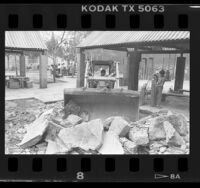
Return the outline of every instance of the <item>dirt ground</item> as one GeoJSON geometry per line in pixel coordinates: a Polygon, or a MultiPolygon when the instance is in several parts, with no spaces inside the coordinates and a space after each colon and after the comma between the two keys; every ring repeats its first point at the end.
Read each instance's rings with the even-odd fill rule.
{"type": "MultiPolygon", "coordinates": [[[[41,113],[50,108],[53,104],[45,104],[42,102],[36,99],[18,99],[20,100],[6,101],[5,104],[5,154],[36,154],[40,151],[40,154],[44,154],[47,143],[38,144],[40,147],[35,146],[25,150],[18,147],[17,144],[21,142],[22,139],[26,133],[26,127],[36,119],[41,113]]],[[[62,104],[62,101],[59,103],[62,104]]]]}

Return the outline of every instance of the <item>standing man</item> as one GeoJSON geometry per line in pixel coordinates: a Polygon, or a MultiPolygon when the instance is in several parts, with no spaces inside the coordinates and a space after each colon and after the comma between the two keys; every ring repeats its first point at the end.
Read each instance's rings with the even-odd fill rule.
{"type": "Polygon", "coordinates": [[[153,74],[153,77],[151,87],[151,106],[156,106],[157,98],[156,96],[157,88],[156,88],[158,80],[158,74],[154,73],[156,74],[153,74]]]}
{"type": "Polygon", "coordinates": [[[156,89],[156,95],[157,103],[156,101],[157,107],[161,108],[160,107],[161,101],[163,88],[165,81],[165,71],[162,69],[159,73],[158,82],[157,80],[156,89]]]}

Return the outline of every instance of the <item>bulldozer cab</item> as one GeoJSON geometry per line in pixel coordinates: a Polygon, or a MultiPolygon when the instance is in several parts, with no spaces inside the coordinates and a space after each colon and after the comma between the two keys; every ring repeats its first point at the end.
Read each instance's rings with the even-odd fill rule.
{"type": "Polygon", "coordinates": [[[110,61],[87,61],[86,63],[85,82],[85,87],[92,88],[106,88],[111,89],[120,87],[119,86],[119,78],[118,62],[110,61]]]}

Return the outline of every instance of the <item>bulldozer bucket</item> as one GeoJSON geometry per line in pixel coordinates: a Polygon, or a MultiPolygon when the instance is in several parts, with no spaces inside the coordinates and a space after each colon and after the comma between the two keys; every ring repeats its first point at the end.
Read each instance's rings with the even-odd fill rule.
{"type": "Polygon", "coordinates": [[[127,118],[131,121],[137,121],[139,117],[139,93],[135,91],[129,90],[125,90],[117,89],[107,90],[91,88],[77,88],[73,89],[65,89],[64,92],[64,105],[65,105],[71,100],[81,107],[81,110],[84,111],[88,112],[90,116],[90,120],[93,119],[99,118],[103,120],[111,116],[122,116],[127,118]]]}

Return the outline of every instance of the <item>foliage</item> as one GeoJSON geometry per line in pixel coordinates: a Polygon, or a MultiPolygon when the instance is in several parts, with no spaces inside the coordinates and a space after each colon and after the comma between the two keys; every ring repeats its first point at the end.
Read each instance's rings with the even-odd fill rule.
{"type": "Polygon", "coordinates": [[[91,32],[83,31],[64,31],[61,33],[59,33],[59,36],[55,36],[54,32],[52,32],[50,40],[49,39],[46,43],[48,50],[49,55],[59,57],[68,60],[75,60],[75,56],[76,46],[91,32]]]}

